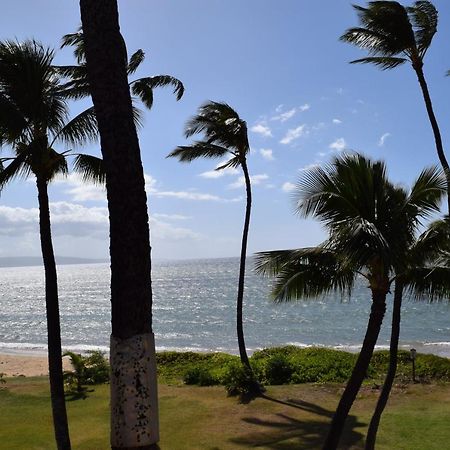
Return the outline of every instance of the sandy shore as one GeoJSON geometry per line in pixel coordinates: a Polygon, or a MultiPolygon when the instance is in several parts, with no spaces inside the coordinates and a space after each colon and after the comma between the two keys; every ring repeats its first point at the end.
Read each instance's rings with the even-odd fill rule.
{"type": "MultiPolygon", "coordinates": [[[[0,373],[4,373],[6,377],[17,376],[35,376],[48,375],[48,364],[47,357],[39,355],[18,355],[0,354],[0,373]]],[[[64,370],[71,370],[71,366],[68,358],[63,358],[63,366],[64,370]]]]}

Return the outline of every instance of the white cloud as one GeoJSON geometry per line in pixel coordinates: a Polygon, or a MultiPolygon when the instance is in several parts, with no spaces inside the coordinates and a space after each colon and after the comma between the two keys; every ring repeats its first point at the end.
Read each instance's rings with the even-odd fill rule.
{"type": "Polygon", "coordinates": [[[309,170],[320,166],[320,164],[318,163],[311,163],[299,169],[297,169],[301,172],[309,170]]]}
{"type": "Polygon", "coordinates": [[[291,118],[296,114],[297,110],[298,109],[294,108],[290,110],[279,114],[271,118],[271,120],[276,121],[284,122],[291,118]]]}
{"type": "Polygon", "coordinates": [[[291,192],[296,189],[296,185],[290,182],[285,182],[282,186],[282,190],[285,192],[291,192]]]}
{"type": "Polygon", "coordinates": [[[299,109],[302,112],[306,111],[310,109],[310,105],[307,103],[305,104],[300,106],[299,109]]]}
{"type": "Polygon", "coordinates": [[[288,144],[302,136],[306,134],[307,130],[306,129],[306,124],[303,124],[293,129],[289,129],[286,134],[280,141],[281,144],[288,144]]]}
{"type": "Polygon", "coordinates": [[[342,122],[340,119],[336,118],[335,118],[331,121],[335,124],[341,124],[342,122]]]}
{"type": "MultiPolygon", "coordinates": [[[[222,177],[226,175],[236,175],[240,173],[238,169],[234,167],[229,167],[219,170],[212,170],[201,173],[198,175],[204,178],[212,179],[216,179],[222,177]]],[[[216,165],[215,169],[224,165],[228,161],[222,161],[216,165]]]]}
{"type": "MultiPolygon", "coordinates": [[[[259,185],[264,181],[268,179],[270,177],[266,174],[257,174],[259,175],[254,175],[250,177],[251,184],[254,185],[259,185]]],[[[245,186],[245,179],[243,176],[238,178],[235,182],[229,185],[229,188],[235,189],[238,188],[245,186]]]]}
{"type": "Polygon", "coordinates": [[[201,234],[195,232],[187,228],[179,227],[175,227],[172,225],[163,221],[156,220],[154,214],[152,219],[150,217],[150,223],[152,238],[156,238],[162,240],[174,241],[187,240],[198,240],[202,237],[201,234]]]}
{"type": "Polygon", "coordinates": [[[155,213],[150,216],[153,218],[171,220],[175,220],[177,221],[182,220],[186,220],[191,219],[191,217],[177,214],[169,214],[159,213],[155,213]]]}
{"type": "Polygon", "coordinates": [[[380,138],[378,142],[378,145],[379,147],[383,147],[387,138],[391,136],[392,135],[388,132],[386,133],[384,133],[380,138]]]}
{"type": "Polygon", "coordinates": [[[252,132],[262,135],[264,137],[271,137],[273,136],[271,131],[269,127],[266,125],[262,123],[259,123],[250,128],[252,132]]]}
{"type": "Polygon", "coordinates": [[[271,161],[275,159],[273,156],[273,152],[272,149],[265,149],[261,148],[260,151],[261,156],[266,160],[271,161]]]}
{"type": "Polygon", "coordinates": [[[333,150],[340,151],[344,150],[345,149],[347,145],[345,139],[343,138],[339,138],[337,139],[329,145],[329,148],[333,150]]]}

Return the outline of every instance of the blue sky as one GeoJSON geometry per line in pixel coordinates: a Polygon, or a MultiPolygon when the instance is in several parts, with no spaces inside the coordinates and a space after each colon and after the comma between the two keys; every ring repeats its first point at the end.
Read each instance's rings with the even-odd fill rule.
{"type": "MultiPolygon", "coordinates": [[[[337,39],[347,28],[358,23],[350,1],[264,0],[173,0],[169,2],[141,0],[123,0],[119,3],[121,27],[130,54],[141,47],[146,53],[146,59],[136,76],[170,74],[184,81],[186,95],[177,103],[169,88],[156,90],[153,110],[145,112],[144,126],[140,131],[140,141],[149,198],[153,254],[156,258],[186,258],[236,256],[239,252],[245,202],[245,192],[238,173],[228,173],[216,178],[210,173],[220,161],[198,161],[185,165],[164,157],[178,145],[187,143],[182,134],[185,122],[205,100],[227,101],[248,123],[252,151],[248,162],[253,181],[254,200],[248,252],[319,244],[325,235],[317,221],[299,219],[294,215],[291,188],[306,167],[327,162],[332,155],[347,150],[356,150],[387,162],[391,179],[408,186],[423,167],[437,163],[433,138],[416,78],[409,64],[385,73],[371,66],[348,65],[348,61],[363,56],[363,52],[337,39]]],[[[106,257],[108,253],[108,229],[105,193],[95,187],[81,184],[75,176],[53,183],[50,192],[55,252],[64,256],[106,257]]],[[[75,30],[80,22],[77,1],[18,0],[3,4],[0,19],[0,39],[33,38],[57,49],[62,35],[75,30]]],[[[0,198],[0,255],[39,255],[36,190],[32,180],[15,182],[5,189],[0,198]]],[[[439,29],[425,60],[425,71],[445,144],[449,141],[449,110],[450,79],[444,76],[450,65],[447,46],[450,39],[450,5],[444,0],[434,2],[440,14],[439,29]]],[[[61,64],[74,62],[69,50],[56,53],[56,62],[61,64]]],[[[90,145],[83,150],[98,155],[97,145],[90,145]]],[[[88,104],[73,107],[74,114],[88,104]]]]}

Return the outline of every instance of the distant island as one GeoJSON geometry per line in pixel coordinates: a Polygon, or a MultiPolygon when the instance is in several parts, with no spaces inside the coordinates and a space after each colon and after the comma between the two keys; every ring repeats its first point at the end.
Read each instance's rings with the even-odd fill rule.
{"type": "MultiPolygon", "coordinates": [[[[0,257],[0,268],[5,267],[15,267],[38,266],[42,266],[43,264],[42,257],[30,257],[25,256],[21,257],[0,257]]],[[[109,261],[106,259],[95,259],[75,257],[67,257],[57,256],[55,257],[57,265],[83,264],[87,264],[104,263],[109,261]]]]}

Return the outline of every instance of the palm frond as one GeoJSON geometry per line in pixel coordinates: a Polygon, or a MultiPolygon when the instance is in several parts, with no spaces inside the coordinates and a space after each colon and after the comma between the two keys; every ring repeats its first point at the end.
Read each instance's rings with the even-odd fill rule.
{"type": "Polygon", "coordinates": [[[76,32],[67,34],[63,36],[61,44],[61,48],[68,47],[74,47],[73,53],[79,65],[85,63],[85,54],[84,39],[82,30],[81,25],[76,32]]]}
{"type": "Polygon", "coordinates": [[[167,157],[173,157],[177,158],[181,162],[190,162],[196,159],[201,158],[221,158],[225,156],[229,151],[225,148],[217,145],[200,142],[196,142],[189,146],[180,146],[171,152],[167,157]]]}
{"type": "Polygon", "coordinates": [[[130,84],[133,95],[138,96],[148,109],[151,109],[153,102],[153,89],[158,87],[173,86],[173,92],[176,96],[176,100],[180,100],[184,92],[184,87],[182,82],[176,78],[168,75],[158,75],[160,76],[147,77],[132,81],[130,84]]]}
{"type": "Polygon", "coordinates": [[[407,7],[406,9],[415,28],[415,37],[420,55],[423,57],[431,44],[433,37],[437,31],[438,19],[438,13],[433,4],[429,1],[416,1],[412,7],[407,7]]]}
{"type": "Polygon", "coordinates": [[[405,275],[405,279],[408,283],[406,288],[410,295],[417,300],[427,300],[431,302],[445,300],[450,300],[450,266],[440,266],[429,268],[415,268],[405,275]]]}
{"type": "Polygon", "coordinates": [[[106,174],[104,166],[104,163],[102,159],[91,155],[84,154],[80,154],[75,157],[73,167],[74,171],[80,174],[83,181],[87,182],[91,182],[95,184],[99,184],[104,185],[106,181],[106,174]]]}
{"type": "Polygon", "coordinates": [[[16,178],[27,178],[32,170],[27,162],[27,160],[29,155],[25,152],[12,159],[10,163],[6,167],[2,164],[0,171],[0,193],[7,184],[16,178]]]}
{"type": "Polygon", "coordinates": [[[354,268],[341,265],[339,259],[335,253],[321,247],[257,253],[255,269],[259,273],[275,277],[272,294],[275,301],[280,302],[303,298],[313,298],[335,291],[345,295],[350,295],[353,287],[356,275],[354,268]]]}
{"type": "MultiPolygon", "coordinates": [[[[370,1],[367,8],[356,5],[353,6],[357,13],[361,26],[348,29],[341,37],[341,40],[351,43],[361,48],[368,50],[370,55],[384,57],[392,57],[404,53],[408,55],[414,53],[416,46],[415,36],[412,25],[409,19],[407,10],[399,3],[395,1],[370,1]]],[[[391,65],[385,63],[384,66],[380,60],[378,65],[385,69],[398,66],[401,62],[397,61],[391,65]]],[[[362,61],[375,63],[374,61],[362,61]]]]}
{"type": "Polygon", "coordinates": [[[87,142],[98,140],[98,127],[94,107],[90,107],[76,116],[61,128],[55,135],[54,140],[60,140],[70,145],[81,145],[87,142]]]}
{"type": "Polygon", "coordinates": [[[351,64],[360,64],[358,63],[367,64],[372,64],[376,66],[381,68],[382,70],[386,70],[394,68],[407,62],[407,58],[390,57],[384,56],[386,57],[367,57],[354,60],[350,61],[351,64]]]}
{"type": "Polygon", "coordinates": [[[446,192],[446,181],[441,169],[435,166],[423,170],[413,184],[408,198],[406,208],[414,208],[414,214],[422,219],[430,216],[430,215],[439,211],[440,202],[446,192]]]}
{"type": "Polygon", "coordinates": [[[4,143],[12,144],[19,139],[22,134],[27,127],[28,123],[14,103],[1,92],[0,93],[0,146],[4,143]]]}
{"type": "Polygon", "coordinates": [[[127,65],[127,74],[129,75],[134,73],[138,68],[145,58],[145,54],[143,50],[139,49],[131,56],[127,65]]]}

